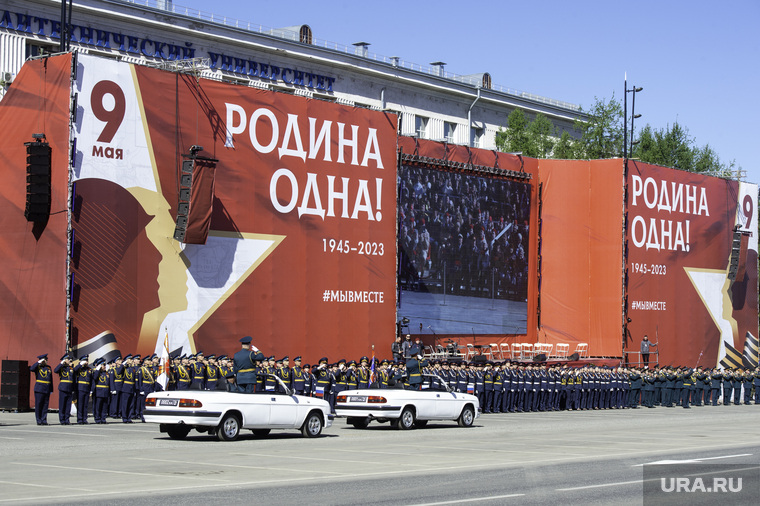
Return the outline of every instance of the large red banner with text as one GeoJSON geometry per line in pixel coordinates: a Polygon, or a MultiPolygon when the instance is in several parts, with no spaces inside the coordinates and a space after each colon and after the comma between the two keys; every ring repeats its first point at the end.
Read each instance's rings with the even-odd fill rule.
{"type": "Polygon", "coordinates": [[[628,280],[628,331],[626,349],[633,352],[628,358],[635,362],[644,334],[656,345],[660,365],[717,366],[735,367],[743,365],[742,357],[748,333],[757,336],[757,186],[630,161],[628,177],[628,262],[626,269],[628,280]],[[734,271],[730,268],[734,239],[739,247],[733,252],[736,262],[734,271]]]}
{"type": "Polygon", "coordinates": [[[324,355],[354,357],[371,354],[372,344],[390,344],[395,331],[395,228],[396,115],[316,100],[83,56],[77,92],[83,111],[77,130],[77,221],[74,225],[79,251],[77,262],[76,346],[93,350],[108,345],[129,352],[151,353],[168,333],[172,351],[230,353],[239,347],[238,338],[249,334],[266,355],[302,355],[309,361],[324,355]],[[191,152],[217,161],[212,186],[211,218],[206,244],[183,244],[173,239],[182,174],[181,164],[191,152]]]}

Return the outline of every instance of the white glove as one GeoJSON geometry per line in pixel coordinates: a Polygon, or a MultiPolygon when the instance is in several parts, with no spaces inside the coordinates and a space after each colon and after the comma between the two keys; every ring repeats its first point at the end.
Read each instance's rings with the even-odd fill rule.
{"type": "Polygon", "coordinates": [[[342,370],[346,367],[345,366],[344,364],[340,364],[339,367],[340,370],[342,370]]]}
{"type": "Polygon", "coordinates": [[[140,395],[145,395],[145,393],[146,392],[142,391],[141,390],[140,395]]]}
{"type": "Polygon", "coordinates": [[[116,395],[116,393],[118,392],[114,391],[109,392],[112,394],[110,395],[116,395]]]}
{"type": "Polygon", "coordinates": [[[43,359],[39,359],[38,362],[38,364],[40,364],[45,360],[43,359]]]}
{"type": "Polygon", "coordinates": [[[417,355],[417,359],[420,360],[424,359],[423,358],[423,356],[421,355],[417,355]]]}
{"type": "Polygon", "coordinates": [[[258,353],[260,351],[255,345],[251,344],[251,350],[253,350],[253,351],[258,353]]]}

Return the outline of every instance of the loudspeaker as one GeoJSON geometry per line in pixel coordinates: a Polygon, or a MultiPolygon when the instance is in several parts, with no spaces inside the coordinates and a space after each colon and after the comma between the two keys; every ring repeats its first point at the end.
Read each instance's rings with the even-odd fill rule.
{"type": "Polygon", "coordinates": [[[579,359],[579,355],[578,353],[574,353],[568,357],[568,360],[571,361],[578,361],[579,359]]]}
{"type": "Polygon", "coordinates": [[[178,206],[174,239],[180,242],[184,242],[187,226],[191,195],[192,180],[192,176],[194,165],[194,158],[182,161],[178,202],[178,206]]]}
{"type": "Polygon", "coordinates": [[[185,159],[182,163],[179,179],[177,214],[175,223],[174,240],[188,244],[205,244],[210,224],[214,195],[214,186],[215,170],[218,160],[198,155],[202,148],[200,146],[191,146],[190,155],[183,155],[185,159]]]}
{"type": "Polygon", "coordinates": [[[26,198],[25,215],[27,221],[38,222],[44,222],[49,218],[51,203],[51,148],[47,142],[37,141],[25,143],[27,154],[26,198]]]}
{"type": "Polygon", "coordinates": [[[537,354],[539,355],[535,355],[533,359],[534,362],[544,362],[548,359],[547,358],[546,354],[537,354]]]}
{"type": "Polygon", "coordinates": [[[474,355],[470,361],[471,364],[475,364],[476,365],[480,364],[484,364],[488,361],[485,355],[474,355]]]}
{"type": "Polygon", "coordinates": [[[0,409],[9,410],[25,411],[29,410],[30,378],[29,366],[27,361],[2,360],[2,374],[0,388],[0,409]]]}

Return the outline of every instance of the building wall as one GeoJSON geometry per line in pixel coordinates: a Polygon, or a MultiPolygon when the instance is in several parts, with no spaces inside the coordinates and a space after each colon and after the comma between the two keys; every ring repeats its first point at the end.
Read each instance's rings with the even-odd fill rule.
{"type": "MultiPolygon", "coordinates": [[[[375,109],[388,109],[408,118],[401,126],[403,135],[413,135],[416,117],[433,119],[424,138],[469,145],[471,135],[468,123],[468,111],[475,101],[471,114],[473,125],[484,132],[478,147],[495,149],[495,133],[505,125],[508,114],[518,106],[530,114],[541,112],[549,117],[560,130],[570,129],[579,111],[569,104],[565,107],[516,93],[508,93],[482,88],[479,99],[476,85],[400,66],[344,51],[306,44],[287,38],[295,33],[292,29],[276,30],[274,35],[257,32],[258,26],[238,28],[135,4],[126,4],[103,0],[82,0],[74,3],[72,21],[74,25],[72,47],[78,50],[121,58],[132,63],[156,63],[163,59],[142,54],[143,42],[148,41],[146,53],[155,53],[155,42],[161,43],[165,56],[175,48],[180,56],[211,57],[218,68],[199,71],[199,75],[213,79],[234,81],[246,85],[271,88],[307,96],[375,109]],[[301,87],[222,70],[222,56],[300,70],[333,79],[331,90],[305,86],[301,87]],[[120,50],[113,36],[108,33],[137,37],[138,51],[120,50]],[[455,124],[455,134],[447,137],[443,122],[455,124]]],[[[42,0],[8,0],[0,10],[0,36],[9,42],[9,55],[3,50],[0,56],[0,70],[17,73],[31,45],[45,45],[56,52],[59,42],[52,23],[60,18],[60,3],[42,0]],[[40,24],[37,19],[47,20],[40,24]]]]}

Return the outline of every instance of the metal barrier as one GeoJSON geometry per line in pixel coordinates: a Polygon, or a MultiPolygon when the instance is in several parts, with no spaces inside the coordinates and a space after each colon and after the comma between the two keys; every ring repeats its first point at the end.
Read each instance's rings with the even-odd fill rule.
{"type": "MultiPolygon", "coordinates": [[[[624,351],[624,363],[626,367],[632,366],[641,367],[645,365],[642,358],[642,353],[639,351],[624,351]],[[630,355],[634,355],[637,360],[634,362],[630,360],[630,355]]],[[[648,366],[651,368],[654,367],[659,366],[659,351],[649,351],[649,362],[648,366]]]]}

